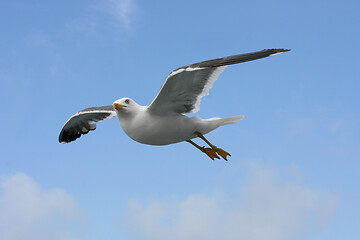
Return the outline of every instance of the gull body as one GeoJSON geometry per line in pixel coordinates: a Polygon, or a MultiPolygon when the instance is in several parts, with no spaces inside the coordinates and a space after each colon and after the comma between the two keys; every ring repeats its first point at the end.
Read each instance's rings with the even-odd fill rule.
{"type": "Polygon", "coordinates": [[[261,51],[224,57],[192,64],[176,69],[169,74],[165,82],[154,100],[147,106],[141,106],[130,98],[122,98],[116,101],[111,105],[99,107],[93,107],[82,110],[70,117],[68,121],[64,124],[59,136],[59,142],[64,143],[74,141],[82,135],[96,129],[96,124],[93,122],[99,122],[112,117],[117,117],[124,132],[132,139],[143,144],[156,145],[166,145],[185,141],[190,143],[197,148],[208,155],[212,159],[221,157],[226,160],[230,154],[212,144],[203,136],[217,128],[224,125],[236,123],[244,117],[243,115],[225,118],[219,118],[201,119],[197,117],[188,117],[184,114],[195,113],[200,109],[200,101],[202,97],[208,94],[214,83],[225,68],[229,65],[250,61],[289,51],[288,49],[266,49],[261,51]],[[211,148],[201,147],[191,140],[197,137],[202,138],[211,148]]]}
{"type": "Polygon", "coordinates": [[[148,107],[139,105],[133,100],[129,98],[123,98],[114,102],[114,106],[123,106],[115,110],[121,126],[125,133],[132,139],[143,144],[154,145],[166,145],[180,142],[195,138],[198,136],[194,132],[201,132],[202,134],[206,134],[222,125],[234,123],[240,120],[243,116],[228,118],[220,118],[202,119],[196,116],[190,118],[184,115],[172,112],[161,114],[161,115],[148,111],[148,107]]]}

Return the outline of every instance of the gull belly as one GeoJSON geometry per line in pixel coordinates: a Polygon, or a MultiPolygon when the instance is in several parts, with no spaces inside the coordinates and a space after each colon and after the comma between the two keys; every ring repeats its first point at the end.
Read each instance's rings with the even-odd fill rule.
{"type": "Polygon", "coordinates": [[[177,114],[160,115],[155,115],[151,114],[146,111],[144,111],[130,118],[123,118],[119,115],[119,120],[122,128],[127,135],[134,140],[141,143],[151,145],[166,145],[184,141],[188,139],[195,138],[196,136],[194,132],[203,128],[205,123],[203,119],[195,117],[190,118],[186,116],[177,114]]]}

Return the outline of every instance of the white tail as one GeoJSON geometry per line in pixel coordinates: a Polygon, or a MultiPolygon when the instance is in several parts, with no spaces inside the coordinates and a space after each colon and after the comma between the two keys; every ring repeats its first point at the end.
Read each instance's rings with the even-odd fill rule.
{"type": "Polygon", "coordinates": [[[230,124],[234,124],[244,118],[244,115],[239,115],[241,116],[237,116],[225,118],[220,118],[202,119],[203,123],[204,123],[201,128],[200,127],[197,131],[201,132],[202,134],[206,134],[221,126],[230,124]]]}
{"type": "Polygon", "coordinates": [[[244,118],[244,115],[239,115],[241,116],[236,116],[232,117],[224,118],[218,120],[220,124],[218,125],[221,126],[230,124],[234,124],[238,122],[239,121],[244,118]]]}

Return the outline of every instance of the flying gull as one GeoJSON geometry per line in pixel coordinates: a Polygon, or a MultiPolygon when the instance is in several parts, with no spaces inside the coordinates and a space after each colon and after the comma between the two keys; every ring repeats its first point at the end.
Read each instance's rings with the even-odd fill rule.
{"type": "Polygon", "coordinates": [[[96,124],[93,122],[100,122],[106,119],[117,116],[121,126],[125,133],[132,139],[143,144],[156,145],[166,145],[185,141],[191,144],[203,152],[213,160],[221,156],[225,161],[230,154],[224,150],[210,143],[204,136],[206,134],[221,126],[236,123],[244,117],[243,115],[225,118],[219,118],[201,119],[196,116],[190,118],[183,114],[194,113],[199,111],[200,101],[203,96],[208,95],[210,89],[223,70],[229,65],[255,60],[284,52],[291,51],[288,49],[266,49],[261,51],[224,57],[192,64],[176,69],[169,74],[165,82],[157,95],[150,105],[146,106],[139,105],[133,100],[127,97],[117,100],[111,105],[99,107],[93,107],[82,110],[72,116],[64,125],[59,136],[59,142],[64,143],[70,142],[91,131],[96,129],[96,124]],[[210,147],[200,146],[191,140],[198,137],[205,141],[210,147]]]}

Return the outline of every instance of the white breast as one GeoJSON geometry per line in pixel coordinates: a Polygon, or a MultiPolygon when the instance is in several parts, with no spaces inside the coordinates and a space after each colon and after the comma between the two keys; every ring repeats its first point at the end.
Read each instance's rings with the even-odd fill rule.
{"type": "Polygon", "coordinates": [[[186,116],[178,114],[172,114],[161,116],[151,114],[146,111],[142,111],[130,118],[119,118],[120,123],[125,133],[131,138],[136,141],[144,144],[155,145],[165,145],[179,142],[187,140],[193,137],[196,127],[198,121],[193,118],[189,118],[186,116]]]}

